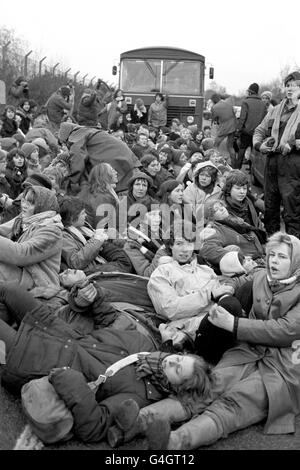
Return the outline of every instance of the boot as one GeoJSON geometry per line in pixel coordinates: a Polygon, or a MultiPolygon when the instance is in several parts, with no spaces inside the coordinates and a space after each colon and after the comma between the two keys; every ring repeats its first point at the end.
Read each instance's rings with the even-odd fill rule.
{"type": "Polygon", "coordinates": [[[149,450],[163,450],[167,448],[169,441],[171,430],[170,424],[168,420],[163,419],[160,417],[156,417],[154,415],[152,421],[149,423],[145,433],[148,443],[149,450]]]}

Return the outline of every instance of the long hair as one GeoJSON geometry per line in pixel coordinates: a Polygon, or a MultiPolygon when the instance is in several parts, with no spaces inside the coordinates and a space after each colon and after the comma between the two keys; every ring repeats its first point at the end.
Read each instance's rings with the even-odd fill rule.
{"type": "Polygon", "coordinates": [[[112,182],[112,176],[110,170],[110,164],[102,162],[94,166],[91,171],[89,175],[89,179],[90,191],[92,194],[101,193],[105,193],[110,190],[110,186],[112,182]]]}
{"type": "Polygon", "coordinates": [[[172,385],[172,388],[177,397],[185,404],[188,404],[192,401],[196,402],[202,400],[206,400],[210,397],[211,391],[210,368],[209,364],[201,357],[193,354],[189,354],[189,356],[194,358],[194,369],[192,377],[186,380],[180,385],[172,385]]]}

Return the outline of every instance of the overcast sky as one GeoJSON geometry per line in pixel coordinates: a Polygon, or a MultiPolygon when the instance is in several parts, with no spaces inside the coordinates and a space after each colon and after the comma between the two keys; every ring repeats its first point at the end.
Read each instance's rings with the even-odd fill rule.
{"type": "MultiPolygon", "coordinates": [[[[263,83],[278,77],[282,68],[289,64],[292,68],[300,67],[299,27],[300,13],[300,0],[290,0],[286,2],[275,0],[151,0],[147,1],[133,0],[91,0],[87,2],[78,0],[14,0],[1,7],[0,25],[14,29],[17,36],[27,41],[29,48],[37,52],[40,58],[47,56],[46,62],[53,64],[59,61],[72,68],[71,73],[79,71],[81,77],[88,72],[88,79],[97,76],[114,84],[115,80],[111,73],[112,65],[118,65],[120,53],[135,48],[154,46],[172,46],[190,50],[205,56],[207,68],[212,64],[215,69],[215,81],[219,84],[225,86],[228,93],[238,93],[245,90],[253,82],[263,83]]],[[[210,82],[207,76],[206,89],[210,82]]]]}

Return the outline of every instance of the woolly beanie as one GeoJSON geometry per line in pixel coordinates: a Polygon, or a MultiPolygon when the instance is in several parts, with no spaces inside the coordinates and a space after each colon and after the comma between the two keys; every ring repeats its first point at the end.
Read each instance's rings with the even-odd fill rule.
{"type": "Polygon", "coordinates": [[[38,186],[42,186],[50,190],[52,189],[52,183],[50,179],[46,176],[39,173],[33,173],[25,179],[24,183],[25,187],[27,185],[38,186]]]}
{"type": "Polygon", "coordinates": [[[25,157],[26,158],[28,159],[35,150],[38,150],[38,146],[34,144],[30,143],[24,143],[21,148],[22,152],[24,153],[25,157]]]}

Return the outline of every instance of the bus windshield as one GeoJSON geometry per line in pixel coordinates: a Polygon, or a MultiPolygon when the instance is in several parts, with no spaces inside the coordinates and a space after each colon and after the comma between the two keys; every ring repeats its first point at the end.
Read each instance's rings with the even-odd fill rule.
{"type": "Polygon", "coordinates": [[[195,95],[200,95],[201,84],[200,83],[200,68],[201,64],[198,62],[176,61],[164,61],[163,70],[163,85],[162,92],[168,94],[195,95]]]}
{"type": "Polygon", "coordinates": [[[151,59],[147,60],[132,60],[126,59],[122,61],[121,76],[121,88],[124,92],[145,93],[161,92],[166,94],[191,95],[199,96],[201,92],[203,84],[201,82],[201,62],[166,60],[151,59]]]}
{"type": "Polygon", "coordinates": [[[161,60],[122,60],[121,79],[121,89],[127,92],[140,92],[144,93],[159,92],[160,90],[161,64],[161,60]]]}

